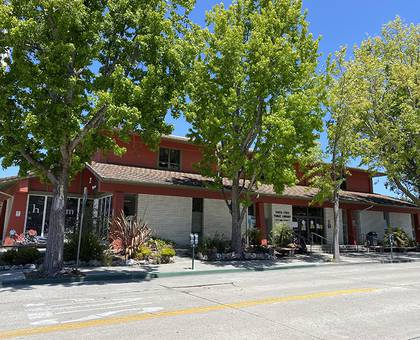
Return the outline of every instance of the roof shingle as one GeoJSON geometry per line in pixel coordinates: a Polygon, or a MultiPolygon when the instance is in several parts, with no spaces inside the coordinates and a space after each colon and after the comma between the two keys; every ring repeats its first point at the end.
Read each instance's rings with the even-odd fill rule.
{"type": "MultiPolygon", "coordinates": [[[[102,180],[106,182],[124,182],[134,184],[178,185],[196,187],[204,187],[214,182],[211,179],[198,174],[147,168],[113,164],[92,162],[88,166],[94,174],[95,174],[102,180]]],[[[416,207],[413,204],[393,197],[377,194],[346,191],[340,191],[340,200],[352,202],[375,205],[391,205],[403,207],[416,207]]],[[[280,196],[276,194],[272,185],[263,184],[255,191],[262,195],[278,196],[290,198],[304,199],[308,200],[312,199],[317,192],[316,188],[298,185],[290,187],[286,187],[284,191],[280,196]]],[[[225,186],[229,186],[228,180],[225,186]]]]}

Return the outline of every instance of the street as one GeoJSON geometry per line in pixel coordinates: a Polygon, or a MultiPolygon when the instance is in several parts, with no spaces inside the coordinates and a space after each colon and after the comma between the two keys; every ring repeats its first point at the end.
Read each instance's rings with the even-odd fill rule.
{"type": "Polygon", "coordinates": [[[4,288],[0,290],[1,301],[0,338],[63,339],[288,339],[413,339],[420,338],[420,263],[337,266],[234,274],[193,276],[154,279],[146,282],[73,284],[4,288]]]}

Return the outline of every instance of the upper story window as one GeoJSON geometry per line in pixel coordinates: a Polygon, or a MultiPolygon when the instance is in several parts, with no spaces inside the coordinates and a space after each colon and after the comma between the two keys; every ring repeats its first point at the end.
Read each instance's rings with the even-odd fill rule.
{"type": "Polygon", "coordinates": [[[180,170],[180,150],[164,148],[160,148],[159,153],[159,168],[173,170],[180,170]]]}

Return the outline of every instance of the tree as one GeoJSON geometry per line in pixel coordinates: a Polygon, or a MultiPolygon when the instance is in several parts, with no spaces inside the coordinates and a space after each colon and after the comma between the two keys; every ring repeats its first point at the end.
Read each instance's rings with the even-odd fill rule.
{"type": "Polygon", "coordinates": [[[187,120],[191,123],[190,138],[203,147],[204,156],[198,167],[203,174],[212,178],[215,185],[223,194],[232,217],[232,249],[238,253],[242,253],[241,225],[254,194],[260,183],[272,184],[277,193],[281,193],[286,185],[295,184],[295,165],[299,156],[312,146],[316,137],[315,131],[321,129],[323,113],[320,104],[324,91],[324,79],[316,72],[318,43],[308,31],[308,25],[302,12],[301,1],[279,0],[237,0],[228,8],[218,4],[207,15],[207,28],[199,32],[201,44],[188,85],[188,96],[190,100],[185,109],[187,120]]]}
{"type": "Polygon", "coordinates": [[[343,48],[337,53],[334,61],[329,65],[327,95],[325,102],[329,117],[326,123],[328,140],[325,152],[321,152],[320,147],[315,147],[309,155],[304,160],[302,164],[310,185],[319,189],[312,201],[313,204],[321,204],[329,200],[333,205],[333,260],[340,262],[339,239],[340,209],[340,191],[343,184],[349,174],[346,169],[351,158],[356,154],[355,145],[355,136],[353,131],[354,123],[348,104],[357,99],[352,92],[350,84],[345,72],[345,59],[346,50],[343,48]]]}
{"type": "Polygon", "coordinates": [[[117,134],[123,137],[132,131],[141,133],[146,142],[155,145],[161,133],[170,133],[170,127],[163,122],[169,109],[176,114],[181,100],[188,55],[192,50],[184,38],[188,25],[187,15],[193,4],[193,0],[133,0],[31,0],[25,1],[11,0],[0,2],[0,53],[3,57],[0,72],[0,151],[3,167],[15,165],[20,167],[20,175],[32,170],[53,186],[53,196],[45,264],[46,271],[51,275],[62,267],[66,200],[69,182],[99,148],[119,153],[125,151],[116,145],[112,135],[117,134]]]}
{"type": "Polygon", "coordinates": [[[370,38],[354,49],[354,57],[347,66],[346,77],[351,80],[352,91],[359,100],[349,103],[353,115],[357,118],[353,129],[360,133],[358,141],[361,148],[362,163],[367,165],[373,170],[385,170],[391,189],[402,194],[420,207],[420,45],[420,25],[406,25],[398,18],[383,27],[381,36],[370,38]]]}

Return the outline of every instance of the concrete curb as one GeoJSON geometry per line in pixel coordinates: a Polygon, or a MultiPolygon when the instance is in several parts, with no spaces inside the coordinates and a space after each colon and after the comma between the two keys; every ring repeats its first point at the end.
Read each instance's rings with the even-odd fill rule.
{"type": "Polygon", "coordinates": [[[420,262],[420,259],[395,259],[392,263],[390,260],[376,261],[348,262],[335,263],[329,262],[320,262],[304,264],[287,264],[282,266],[272,267],[235,268],[207,270],[188,271],[168,272],[154,272],[138,271],[118,273],[97,273],[81,277],[68,277],[56,278],[34,279],[29,279],[7,280],[0,282],[1,287],[27,286],[36,285],[44,285],[67,284],[78,283],[101,282],[126,281],[132,282],[149,280],[158,278],[175,277],[190,276],[207,275],[229,273],[274,271],[283,270],[331,266],[348,266],[357,265],[380,264],[397,263],[420,262]]]}

